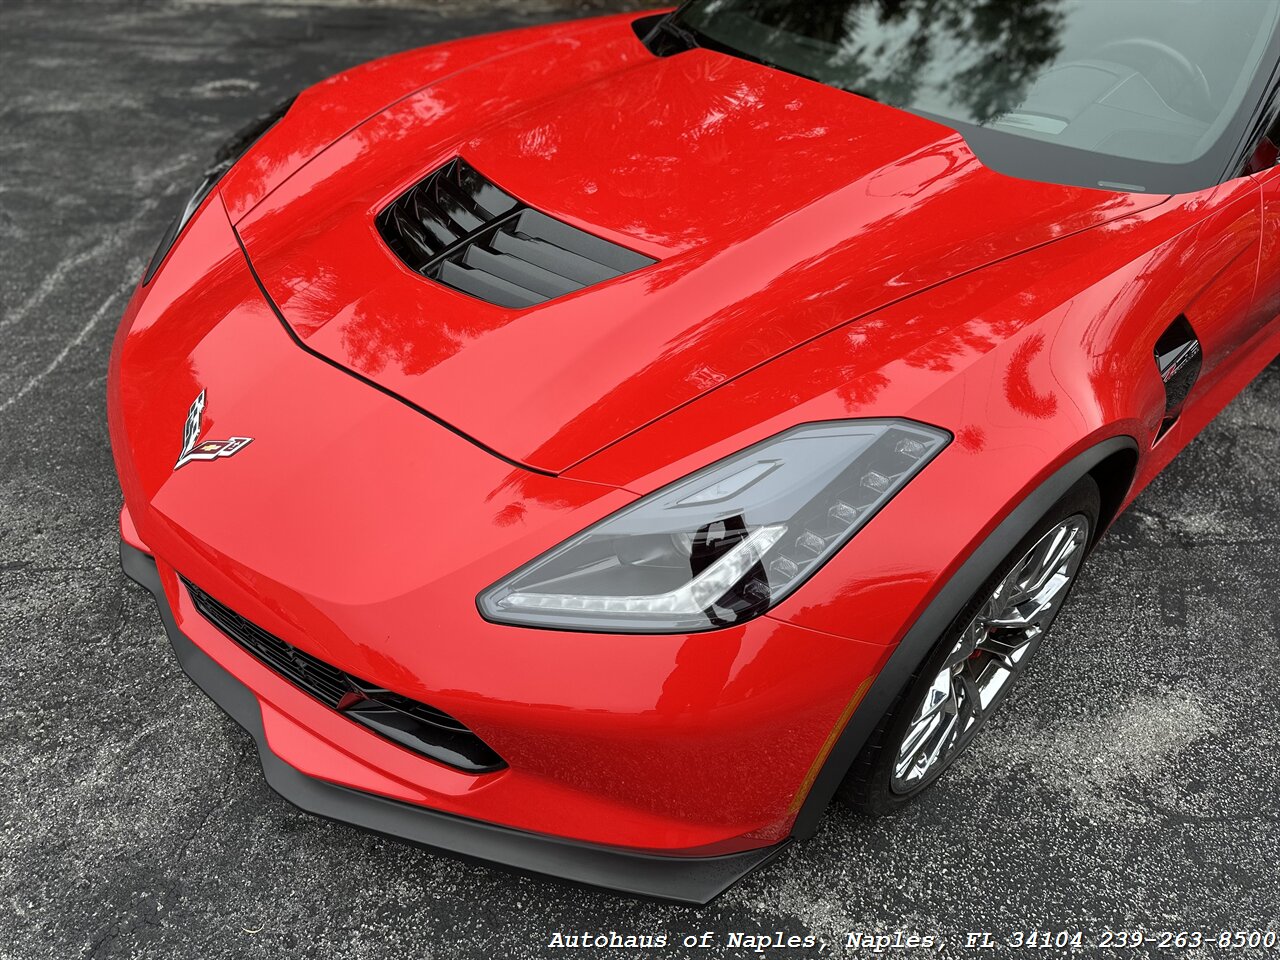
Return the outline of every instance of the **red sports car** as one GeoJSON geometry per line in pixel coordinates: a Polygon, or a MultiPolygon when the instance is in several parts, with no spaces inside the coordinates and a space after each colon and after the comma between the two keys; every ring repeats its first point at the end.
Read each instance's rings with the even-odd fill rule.
{"type": "Polygon", "coordinates": [[[1090,550],[1121,509],[1280,349],[1280,168],[1275,167],[1280,4],[1215,0],[821,0],[693,0],[677,10],[539,27],[402,53],[314,85],[230,142],[162,241],[126,313],[112,352],[108,394],[111,435],[124,497],[121,527],[124,572],[150,589],[184,670],[257,740],[269,784],[303,809],[451,853],[639,894],[702,904],[815,827],[834,796],[875,814],[905,804],[954,764],[1033,659],[1090,550]]]}

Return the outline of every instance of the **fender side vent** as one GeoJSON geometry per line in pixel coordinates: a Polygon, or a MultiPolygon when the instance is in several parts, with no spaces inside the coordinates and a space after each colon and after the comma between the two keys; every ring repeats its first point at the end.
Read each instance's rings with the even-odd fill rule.
{"type": "Polygon", "coordinates": [[[183,582],[197,611],[215,627],[264,665],[315,699],[353,721],[403,747],[475,776],[503,769],[507,764],[464,724],[444,712],[351,675],[271,635],[183,578],[183,582]]]}
{"type": "Polygon", "coordinates": [[[457,158],[408,190],[377,216],[378,231],[393,252],[415,272],[471,296],[504,308],[528,308],[646,267],[657,261],[578,229],[534,210],[500,189],[463,160],[457,158]]]}
{"type": "Polygon", "coordinates": [[[1180,315],[1160,337],[1154,348],[1155,361],[1165,387],[1166,399],[1166,410],[1156,439],[1157,443],[1176,423],[1192,387],[1200,375],[1203,360],[1201,345],[1190,323],[1185,316],[1180,315]]]}

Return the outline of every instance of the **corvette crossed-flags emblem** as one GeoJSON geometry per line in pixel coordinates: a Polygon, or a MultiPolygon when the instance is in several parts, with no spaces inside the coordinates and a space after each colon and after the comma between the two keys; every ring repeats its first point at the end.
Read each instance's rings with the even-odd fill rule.
{"type": "Polygon", "coordinates": [[[202,418],[207,398],[207,390],[202,390],[190,407],[184,427],[182,451],[175,465],[174,471],[192,461],[209,461],[234,455],[250,443],[253,438],[245,437],[233,437],[227,440],[210,440],[200,441],[199,437],[202,427],[202,418]]]}

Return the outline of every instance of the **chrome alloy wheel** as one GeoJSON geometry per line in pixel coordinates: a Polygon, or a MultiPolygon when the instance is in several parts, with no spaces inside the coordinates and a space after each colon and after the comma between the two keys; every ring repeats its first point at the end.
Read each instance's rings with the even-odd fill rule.
{"type": "Polygon", "coordinates": [[[967,745],[1029,663],[1066,598],[1083,560],[1090,532],[1090,521],[1082,514],[1074,514],[1050,529],[1015,565],[978,609],[926,692],[904,734],[893,767],[892,788],[895,793],[909,793],[941,772],[967,745]]]}

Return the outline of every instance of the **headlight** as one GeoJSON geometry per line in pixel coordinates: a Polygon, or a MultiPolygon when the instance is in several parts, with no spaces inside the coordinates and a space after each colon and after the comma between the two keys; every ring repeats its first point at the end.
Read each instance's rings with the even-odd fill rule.
{"type": "Polygon", "coordinates": [[[951,440],[946,432],[905,420],[867,420],[818,423],[794,428],[717,463],[644,498],[558,546],[482,593],[477,600],[482,615],[495,622],[576,630],[645,633],[691,632],[732,625],[762,614],[802,584],[951,440]]]}
{"type": "Polygon", "coordinates": [[[144,285],[149,283],[162,263],[186,224],[221,179],[264,133],[284,116],[296,97],[284,101],[267,114],[256,119],[244,127],[223,144],[216,152],[214,162],[205,172],[201,183],[188,199],[176,218],[170,223],[148,265],[142,281],[144,285]]]}

